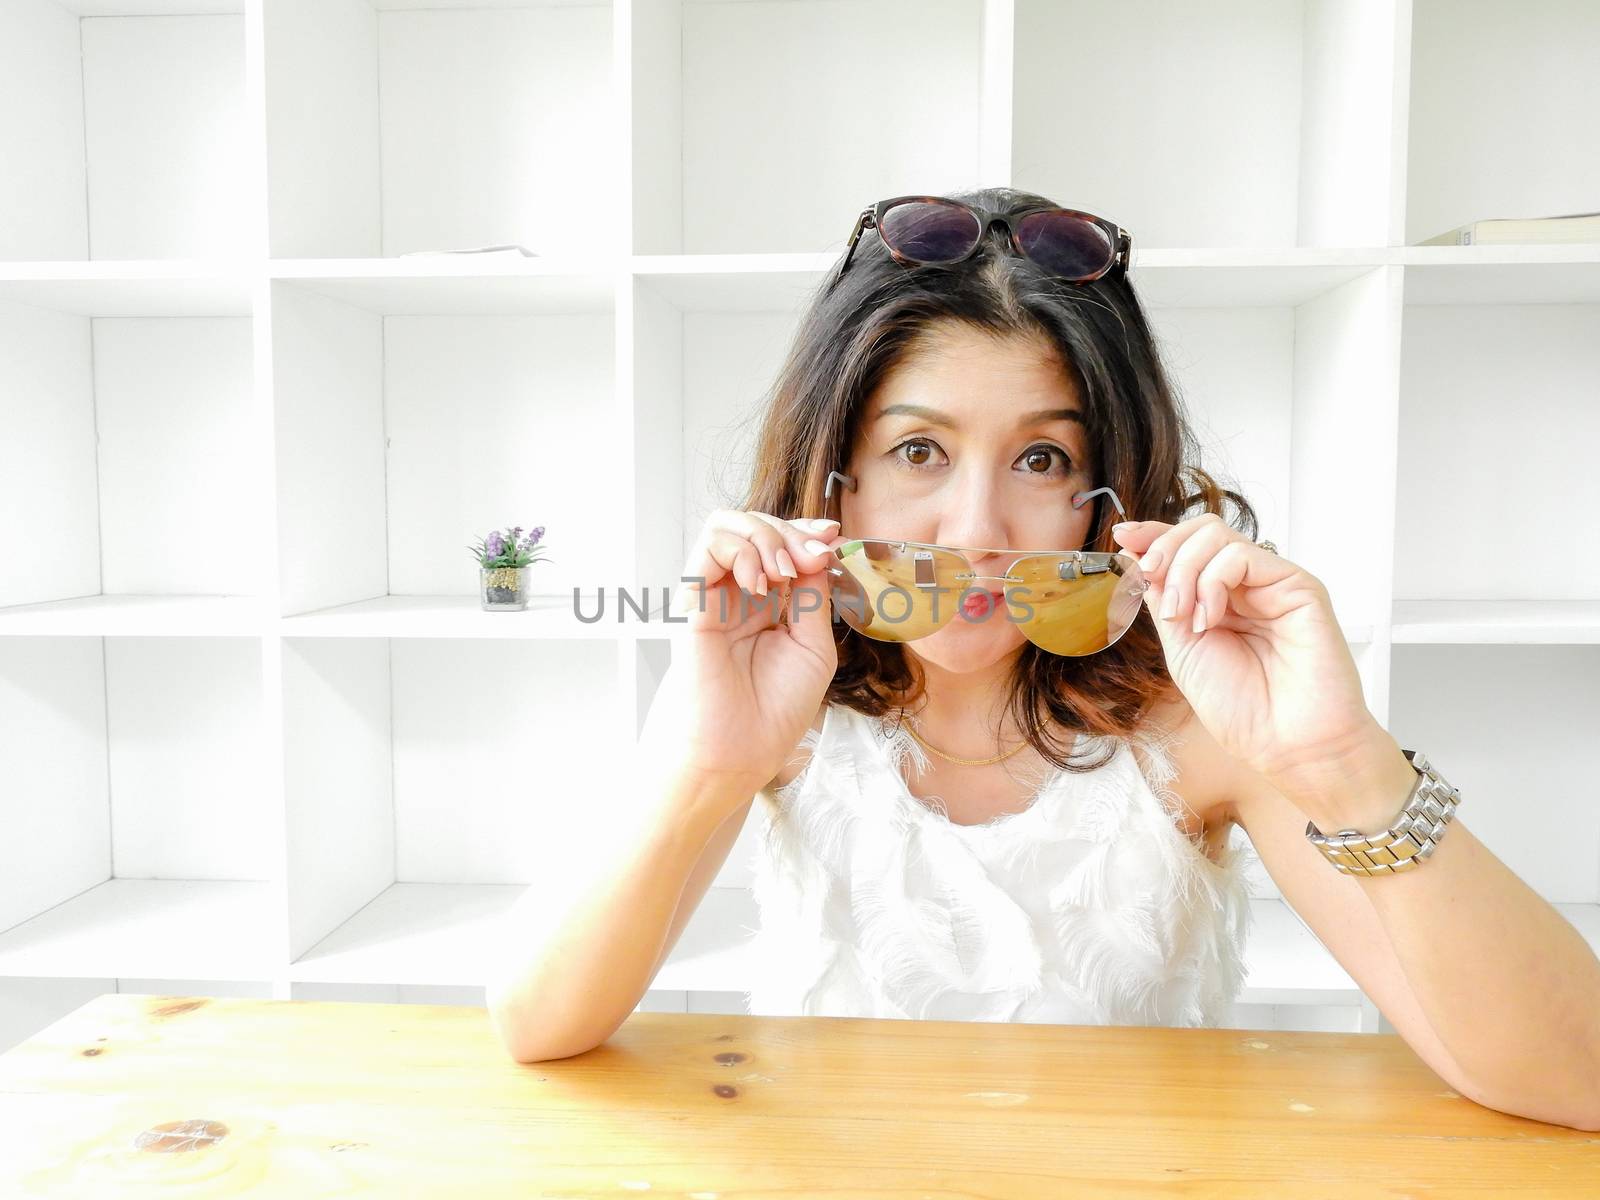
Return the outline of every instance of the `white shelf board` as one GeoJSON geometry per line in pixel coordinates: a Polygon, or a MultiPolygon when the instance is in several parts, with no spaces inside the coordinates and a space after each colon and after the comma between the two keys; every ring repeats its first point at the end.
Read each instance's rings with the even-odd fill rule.
{"type": "Polygon", "coordinates": [[[1301,248],[1263,249],[1159,248],[1136,250],[1130,278],[1142,301],[1149,307],[1186,308],[1237,307],[1294,307],[1388,263],[1392,255],[1388,248],[1301,248]]]}
{"type": "MultiPolygon", "coordinates": [[[[1276,250],[1188,248],[1136,250],[1131,280],[1145,303],[1163,307],[1245,307],[1298,305],[1392,260],[1392,248],[1287,248],[1276,250]]],[[[806,254],[634,255],[633,272],[677,306],[690,311],[797,311],[828,278],[840,253],[806,254]]]]}
{"type": "Polygon", "coordinates": [[[637,255],[630,260],[634,275],[682,310],[698,312],[799,312],[827,279],[838,259],[837,253],[769,253],[757,254],[637,255]]]}
{"type": "Polygon", "coordinates": [[[444,10],[501,9],[557,8],[566,7],[585,7],[597,4],[609,4],[609,0],[368,0],[372,8],[379,11],[409,11],[433,9],[444,10]]]}
{"type": "Polygon", "coordinates": [[[1600,243],[1463,246],[1411,246],[1397,249],[1397,261],[1406,264],[1404,298],[1408,305],[1466,304],[1547,304],[1600,303],[1600,243]]]}
{"type": "Polygon", "coordinates": [[[1600,600],[1487,599],[1483,600],[1398,600],[1394,601],[1391,639],[1393,643],[1506,644],[1600,644],[1600,600]]]}
{"type": "MultiPolygon", "coordinates": [[[[1360,998],[1360,987],[1282,899],[1251,898],[1252,926],[1246,947],[1247,978],[1238,1000],[1247,1003],[1356,1003],[1360,998]]],[[[711,887],[651,984],[651,990],[742,991],[750,987],[749,940],[760,924],[759,911],[749,888],[711,887]]]]}
{"type": "Polygon", "coordinates": [[[1237,1000],[1244,1003],[1331,1004],[1360,1002],[1360,988],[1293,909],[1283,899],[1253,898],[1249,900],[1252,916],[1246,943],[1246,978],[1237,1000]]]}
{"type": "Polygon", "coordinates": [[[708,888],[702,902],[684,928],[676,945],[650,984],[650,990],[745,991],[751,986],[750,941],[760,926],[759,909],[749,888],[715,886],[708,888]]]}
{"type": "Polygon", "coordinates": [[[112,879],[97,885],[0,934],[0,977],[150,978],[222,980],[265,980],[276,975],[275,953],[283,923],[278,907],[279,888],[269,882],[237,881],[112,879]]]}
{"type": "Polygon", "coordinates": [[[53,0],[57,6],[78,16],[125,16],[241,14],[245,7],[244,0],[53,0]]]}
{"type": "MultiPolygon", "coordinates": [[[[273,885],[257,882],[109,880],[0,935],[0,977],[266,979],[278,973],[266,958],[275,934],[273,885]]],[[[288,968],[288,979],[300,982],[483,986],[500,931],[498,923],[525,889],[523,885],[393,883],[288,968]]],[[[1245,1003],[1354,1003],[1362,999],[1358,986],[1282,899],[1251,898],[1252,921],[1246,949],[1247,979],[1238,999],[1245,1003]]],[[[712,886],[649,987],[654,991],[747,991],[750,985],[749,942],[759,926],[759,911],[748,888],[712,886]]],[[[1553,905],[1600,952],[1600,904],[1563,903],[1553,905]]]]}
{"type": "MultiPolygon", "coordinates": [[[[590,623],[575,616],[572,596],[531,595],[526,611],[483,611],[477,594],[445,596],[384,596],[280,618],[277,631],[284,637],[469,638],[560,638],[636,640],[640,637],[662,637],[670,627],[660,623],[659,607],[652,609],[650,620],[640,620],[629,607],[619,623],[615,593],[606,595],[604,618],[590,623]]],[[[583,593],[579,603],[584,614],[592,617],[600,608],[595,593],[583,593]]],[[[653,589],[651,594],[652,604],[661,593],[653,589]]]]}
{"type": "MultiPolygon", "coordinates": [[[[240,260],[89,260],[0,263],[0,298],[86,316],[249,315],[251,281],[259,276],[298,284],[382,314],[610,312],[617,278],[631,271],[681,309],[700,312],[799,311],[829,275],[838,252],[777,254],[641,255],[577,259],[455,255],[378,258],[240,260]]],[[[1600,245],[1467,247],[1287,248],[1278,250],[1157,248],[1137,251],[1132,280],[1145,303],[1159,307],[1245,307],[1297,305],[1386,263],[1407,264],[1405,300],[1410,304],[1600,303],[1600,245]]]]}
{"type": "Polygon", "coordinates": [[[0,262],[0,300],[89,317],[148,316],[251,316],[252,282],[259,274],[259,264],[244,260],[85,260],[37,262],[0,262]]]}
{"type": "MultiPolygon", "coordinates": [[[[493,923],[514,904],[523,887],[514,885],[400,884],[394,884],[290,967],[292,981],[450,984],[483,982],[484,940],[494,934],[493,923]]],[[[1280,899],[1252,899],[1253,935],[1249,943],[1250,976],[1240,1000],[1267,1003],[1351,1002],[1359,989],[1326,950],[1280,899]]],[[[711,887],[651,984],[650,990],[743,991],[750,987],[749,941],[759,927],[759,912],[749,888],[711,887]]]]}
{"type": "Polygon", "coordinates": [[[268,264],[267,273],[274,280],[300,286],[363,309],[385,315],[608,313],[614,309],[618,272],[626,267],[623,259],[580,260],[467,255],[357,259],[275,259],[268,264]]]}
{"type": "Polygon", "coordinates": [[[393,884],[289,966],[288,978],[295,982],[485,985],[493,953],[506,951],[496,946],[497,922],[526,888],[519,885],[464,885],[402,882],[393,884]]]}
{"type": "Polygon", "coordinates": [[[1551,905],[1575,927],[1596,954],[1600,956],[1600,903],[1555,902],[1551,905]]]}
{"type": "Polygon", "coordinates": [[[264,628],[262,602],[255,597],[184,595],[106,595],[102,594],[0,608],[0,636],[256,637],[264,628]]]}

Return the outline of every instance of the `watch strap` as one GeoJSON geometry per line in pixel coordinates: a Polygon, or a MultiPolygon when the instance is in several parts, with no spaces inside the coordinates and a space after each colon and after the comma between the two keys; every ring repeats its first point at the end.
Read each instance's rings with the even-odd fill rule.
{"type": "Polygon", "coordinates": [[[1388,830],[1368,835],[1348,829],[1335,834],[1323,834],[1312,821],[1307,823],[1306,836],[1339,871],[1348,874],[1387,874],[1413,869],[1432,854],[1459,804],[1459,791],[1441,777],[1421,751],[1402,750],[1418,776],[1398,819],[1388,830]]]}

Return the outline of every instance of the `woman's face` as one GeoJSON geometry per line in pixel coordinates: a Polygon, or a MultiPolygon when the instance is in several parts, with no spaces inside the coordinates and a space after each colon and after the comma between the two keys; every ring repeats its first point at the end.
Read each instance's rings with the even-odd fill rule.
{"type": "MultiPolygon", "coordinates": [[[[999,338],[960,321],[938,322],[868,398],[847,472],[856,479],[856,488],[841,495],[841,535],[1020,551],[1078,549],[1089,534],[1094,504],[1073,509],[1071,496],[1094,487],[1084,465],[1090,461],[1076,384],[1050,343],[1041,338],[999,338]]],[[[998,597],[1005,584],[989,579],[971,586],[995,590],[995,598],[972,597],[940,631],[906,646],[920,657],[955,673],[978,670],[1019,649],[1026,640],[998,597]]],[[[1014,554],[967,555],[979,575],[1001,576],[1014,554]]],[[[960,594],[948,596],[950,605],[962,604],[960,594]]]]}

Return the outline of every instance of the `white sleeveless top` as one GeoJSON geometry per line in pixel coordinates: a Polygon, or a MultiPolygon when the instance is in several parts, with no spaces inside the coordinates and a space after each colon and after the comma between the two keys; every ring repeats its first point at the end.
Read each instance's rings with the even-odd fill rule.
{"type": "MultiPolygon", "coordinates": [[[[1128,739],[1115,739],[1115,757],[1087,774],[1052,769],[1028,808],[979,825],[960,825],[910,793],[900,767],[909,758],[925,769],[924,751],[903,727],[830,703],[820,731],[809,730],[799,746],[813,752],[802,772],[785,787],[756,794],[757,848],[750,862],[762,924],[752,940],[755,983],[746,996],[755,1014],[1176,1026],[1217,1025],[1244,982],[1243,950],[1250,919],[1246,842],[1230,841],[1215,862],[1174,821],[1182,805],[1167,786],[1175,777],[1166,746],[1141,732],[1135,739],[1152,768],[1147,781],[1128,739]]],[[[1072,759],[1093,762],[1103,753],[1103,738],[1080,733],[1072,759]]]]}

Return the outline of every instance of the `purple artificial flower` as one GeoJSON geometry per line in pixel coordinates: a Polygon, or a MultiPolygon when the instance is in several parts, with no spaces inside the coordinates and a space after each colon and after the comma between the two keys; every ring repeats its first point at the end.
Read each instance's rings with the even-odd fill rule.
{"type": "Polygon", "coordinates": [[[529,545],[535,544],[542,538],[545,527],[539,526],[533,528],[529,534],[529,545]]]}
{"type": "Polygon", "coordinates": [[[490,534],[487,540],[486,546],[489,557],[497,557],[502,554],[504,547],[504,542],[499,532],[495,531],[490,534]]]}

